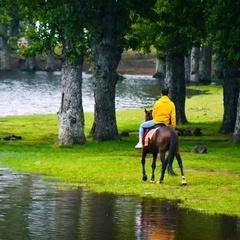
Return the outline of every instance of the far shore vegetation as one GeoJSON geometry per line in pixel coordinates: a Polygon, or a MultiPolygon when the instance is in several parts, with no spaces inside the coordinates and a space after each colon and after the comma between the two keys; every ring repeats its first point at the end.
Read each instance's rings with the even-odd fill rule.
{"type": "MultiPolygon", "coordinates": [[[[186,115],[189,123],[178,127],[188,129],[201,128],[202,136],[180,136],[180,146],[186,178],[188,185],[184,187],[180,186],[181,176],[175,159],[174,164],[174,169],[179,175],[175,177],[166,174],[163,185],[142,181],[141,158],[141,150],[134,148],[138,138],[138,128],[144,117],[144,109],[137,109],[117,111],[117,120],[119,133],[128,132],[129,136],[122,137],[122,141],[116,142],[94,142],[89,135],[93,120],[93,113],[85,112],[85,131],[87,139],[87,143],[83,145],[77,145],[69,147],[61,147],[57,146],[58,126],[58,120],[56,114],[41,115],[0,117],[0,162],[1,166],[8,167],[16,171],[42,175],[47,178],[54,178],[68,183],[74,187],[83,186],[95,192],[109,192],[122,195],[150,196],[154,198],[174,200],[179,200],[179,207],[192,209],[209,214],[223,214],[240,217],[240,193],[239,189],[240,177],[240,157],[239,144],[233,144],[229,141],[231,136],[218,133],[222,120],[223,108],[222,86],[189,86],[188,89],[200,90],[202,94],[186,97],[186,115]],[[207,148],[207,153],[195,153],[191,151],[196,144],[207,148]],[[22,140],[9,141],[2,138],[9,135],[21,136],[22,140]]],[[[147,158],[146,167],[149,179],[151,172],[151,154],[147,158]]],[[[156,178],[160,178],[160,160],[158,160],[156,178]]]]}

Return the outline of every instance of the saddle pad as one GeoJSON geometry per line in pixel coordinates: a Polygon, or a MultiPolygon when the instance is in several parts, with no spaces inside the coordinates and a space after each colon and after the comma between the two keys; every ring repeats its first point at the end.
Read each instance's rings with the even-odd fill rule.
{"type": "Polygon", "coordinates": [[[144,146],[148,146],[149,140],[151,140],[152,137],[155,132],[159,127],[158,128],[150,129],[147,133],[144,138],[144,146]]]}

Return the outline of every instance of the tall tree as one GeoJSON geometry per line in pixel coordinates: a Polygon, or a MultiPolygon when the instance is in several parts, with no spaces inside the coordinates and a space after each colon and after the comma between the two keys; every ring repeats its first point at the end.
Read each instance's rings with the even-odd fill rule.
{"type": "Polygon", "coordinates": [[[55,17],[52,23],[56,28],[58,34],[61,34],[60,39],[63,46],[63,62],[61,78],[62,84],[62,91],[61,106],[58,113],[59,123],[59,128],[58,145],[69,145],[85,143],[86,140],[84,130],[84,117],[82,101],[82,71],[84,55],[86,54],[86,46],[84,29],[85,21],[83,11],[84,9],[82,1],[67,1],[63,0],[61,10],[57,7],[60,1],[56,1],[53,10],[51,13],[51,17],[55,17]],[[60,18],[60,27],[58,24],[60,18]]]}
{"type": "Polygon", "coordinates": [[[93,66],[94,92],[95,103],[94,112],[94,123],[91,131],[95,140],[119,140],[119,137],[116,120],[115,103],[115,90],[118,77],[116,70],[121,59],[122,52],[126,46],[125,36],[129,30],[131,22],[130,14],[137,14],[146,16],[146,9],[148,9],[148,14],[151,13],[150,9],[155,1],[153,0],[145,2],[138,0],[134,1],[128,0],[119,1],[111,0],[107,1],[103,0],[94,4],[94,17],[96,25],[89,29],[92,37],[92,43],[91,45],[93,66]]]}
{"type": "Polygon", "coordinates": [[[166,85],[168,85],[170,89],[170,93],[176,106],[177,118],[177,122],[182,124],[187,122],[185,111],[185,97],[186,92],[184,64],[184,57],[188,55],[189,51],[193,45],[199,45],[205,33],[204,22],[204,5],[202,1],[192,0],[183,1],[179,0],[174,1],[164,0],[158,0],[155,6],[154,20],[150,21],[146,21],[142,19],[139,19],[138,24],[133,25],[133,33],[130,37],[133,41],[137,42],[136,46],[140,47],[146,51],[149,51],[152,45],[156,50],[158,56],[165,56],[166,64],[166,85]]]}
{"type": "Polygon", "coordinates": [[[0,53],[1,65],[0,63],[1,70],[10,70],[11,68],[11,56],[10,58],[11,49],[9,43],[8,28],[9,26],[5,24],[1,24],[0,27],[0,53]]]}
{"type": "MultiPolygon", "coordinates": [[[[3,70],[10,70],[11,68],[11,56],[12,50],[11,45],[12,39],[16,38],[17,37],[19,30],[19,9],[18,4],[11,2],[13,3],[6,4],[2,2],[1,2],[0,9],[1,16],[0,19],[0,57],[1,61],[0,68],[3,70]]],[[[16,39],[15,40],[15,45],[16,43],[16,39]]]]}
{"type": "Polygon", "coordinates": [[[235,143],[240,143],[240,93],[239,91],[238,99],[237,108],[236,121],[233,133],[232,141],[235,143]]]}
{"type": "Polygon", "coordinates": [[[201,49],[201,57],[200,74],[200,82],[203,83],[211,83],[212,81],[211,76],[212,78],[212,48],[211,46],[207,46],[203,45],[201,49]]]}
{"type": "Polygon", "coordinates": [[[183,124],[187,122],[187,119],[185,113],[185,98],[186,94],[185,79],[184,62],[185,58],[183,53],[179,53],[173,52],[175,53],[167,53],[166,60],[166,75],[165,84],[169,89],[171,98],[175,104],[176,108],[176,113],[177,123],[179,124],[183,124]]]}
{"type": "Polygon", "coordinates": [[[231,67],[227,68],[223,68],[223,79],[222,83],[223,89],[223,105],[224,107],[223,118],[221,126],[219,130],[219,132],[226,134],[229,133],[233,133],[236,121],[237,108],[239,91],[238,74],[238,69],[235,67],[231,67]]]}
{"type": "Polygon", "coordinates": [[[56,46],[61,47],[62,45],[62,52],[63,64],[61,76],[62,94],[60,108],[58,112],[59,126],[58,145],[64,145],[83,144],[86,140],[84,130],[84,118],[82,102],[82,72],[83,60],[86,53],[87,45],[87,39],[84,31],[86,16],[84,13],[85,9],[84,4],[86,2],[79,0],[61,0],[45,1],[35,0],[30,3],[27,1],[20,4],[25,4],[25,8],[29,18],[34,22],[34,21],[39,23],[32,29],[28,29],[27,36],[31,40],[29,46],[26,50],[26,54],[33,54],[37,52],[46,52],[50,49],[53,50],[56,46]]]}
{"type": "MultiPolygon", "coordinates": [[[[105,4],[102,4],[97,10],[98,28],[96,33],[93,37],[91,46],[93,66],[93,80],[95,105],[94,106],[94,123],[91,131],[95,140],[119,140],[119,137],[117,128],[115,108],[115,90],[118,77],[116,71],[122,55],[124,44],[124,32],[119,32],[117,31],[120,18],[119,14],[117,10],[117,6],[105,4]]],[[[125,12],[122,16],[123,20],[126,16],[125,12]]]]}
{"type": "Polygon", "coordinates": [[[190,78],[190,82],[193,83],[198,84],[199,82],[199,70],[200,54],[200,48],[197,46],[193,46],[191,50],[191,65],[190,78]]]}
{"type": "Polygon", "coordinates": [[[219,130],[224,133],[233,133],[234,142],[240,142],[239,139],[240,123],[238,114],[239,106],[239,101],[238,101],[240,89],[239,78],[240,56],[240,47],[239,43],[240,33],[240,21],[239,10],[240,2],[239,0],[233,1],[228,1],[222,0],[212,1],[208,0],[208,8],[205,9],[208,11],[207,27],[208,27],[210,43],[212,43],[214,52],[220,56],[223,75],[223,85],[224,107],[224,111],[222,124],[219,130]]]}
{"type": "Polygon", "coordinates": [[[185,58],[184,62],[185,72],[185,81],[186,83],[190,83],[190,76],[191,66],[191,62],[190,55],[186,55],[185,58]]]}
{"type": "Polygon", "coordinates": [[[153,78],[160,79],[165,79],[166,73],[166,65],[164,60],[164,62],[159,59],[156,59],[156,63],[155,74],[154,73],[153,78]]]}
{"type": "Polygon", "coordinates": [[[45,70],[48,71],[53,71],[54,69],[54,61],[55,57],[54,59],[54,54],[52,50],[50,49],[46,51],[46,55],[45,60],[46,58],[46,63],[45,70]]]}

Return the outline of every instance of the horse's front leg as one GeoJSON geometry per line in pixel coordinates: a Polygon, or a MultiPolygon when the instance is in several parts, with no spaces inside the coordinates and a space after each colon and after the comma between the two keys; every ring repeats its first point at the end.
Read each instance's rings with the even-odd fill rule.
{"type": "Polygon", "coordinates": [[[152,166],[152,174],[150,182],[154,182],[155,180],[155,172],[156,166],[157,156],[158,152],[157,151],[153,153],[153,158],[151,168],[152,166]]]}
{"type": "Polygon", "coordinates": [[[164,177],[168,162],[168,160],[169,159],[165,158],[165,153],[160,153],[160,159],[162,163],[162,167],[161,176],[159,182],[160,184],[163,183],[164,177]]]}
{"type": "Polygon", "coordinates": [[[176,156],[178,163],[181,173],[182,180],[181,181],[181,186],[186,186],[187,184],[186,179],[184,175],[183,167],[182,160],[180,154],[181,153],[178,153],[174,156],[176,156]]]}
{"type": "Polygon", "coordinates": [[[147,181],[147,175],[145,169],[146,156],[147,154],[148,153],[146,148],[143,148],[142,153],[142,157],[141,161],[142,167],[142,179],[143,181],[147,181]]]}

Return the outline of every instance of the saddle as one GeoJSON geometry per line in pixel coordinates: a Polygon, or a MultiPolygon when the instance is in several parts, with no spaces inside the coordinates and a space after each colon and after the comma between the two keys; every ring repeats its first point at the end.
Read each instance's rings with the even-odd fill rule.
{"type": "Polygon", "coordinates": [[[157,123],[159,124],[155,124],[154,127],[150,128],[147,128],[145,131],[143,140],[143,144],[144,146],[148,146],[151,139],[153,135],[159,127],[166,126],[166,125],[162,123],[157,123]]]}

